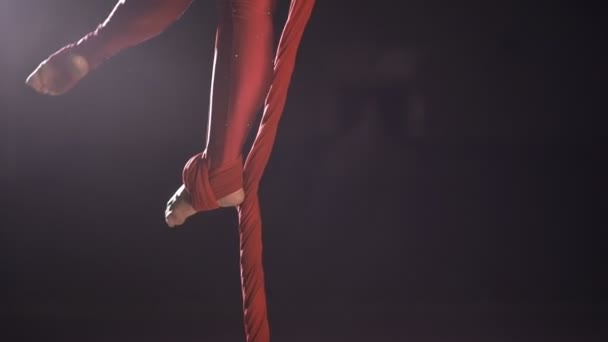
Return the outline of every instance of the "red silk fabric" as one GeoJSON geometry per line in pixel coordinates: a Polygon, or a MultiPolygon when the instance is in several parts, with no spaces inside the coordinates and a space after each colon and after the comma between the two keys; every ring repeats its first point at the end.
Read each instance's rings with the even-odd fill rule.
{"type": "Polygon", "coordinates": [[[262,247],[262,220],[258,192],[259,184],[268,161],[274,144],[279,123],[287,98],[288,90],[293,72],[295,67],[297,54],[300,43],[314,6],[316,0],[292,0],[287,20],[283,29],[275,59],[273,79],[265,101],[264,112],[256,138],[246,160],[244,180],[246,194],[244,202],[238,207],[239,219],[241,273],[245,331],[248,342],[270,342],[270,334],[267,316],[262,247]]]}
{"type": "Polygon", "coordinates": [[[243,165],[240,157],[230,164],[226,164],[214,169],[210,168],[210,162],[205,152],[201,152],[190,158],[183,168],[182,176],[182,180],[191,196],[191,202],[194,209],[198,211],[206,211],[216,209],[219,207],[216,200],[225,197],[243,186],[243,165]]]}

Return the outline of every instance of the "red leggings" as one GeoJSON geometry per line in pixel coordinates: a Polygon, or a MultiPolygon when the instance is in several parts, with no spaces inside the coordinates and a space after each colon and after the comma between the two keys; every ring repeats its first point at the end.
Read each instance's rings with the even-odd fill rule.
{"type": "MultiPolygon", "coordinates": [[[[260,109],[271,79],[273,60],[273,37],[272,14],[274,10],[274,0],[217,0],[218,20],[216,35],[214,64],[210,100],[208,131],[205,151],[189,160],[184,172],[184,182],[190,192],[196,191],[196,182],[208,183],[200,186],[199,192],[206,191],[208,196],[192,195],[193,206],[198,210],[206,210],[216,208],[216,203],[199,203],[210,200],[209,196],[219,199],[243,187],[242,149],[256,112],[260,109]],[[196,168],[196,174],[188,173],[189,168],[196,168]],[[192,163],[204,163],[195,167],[192,163]]],[[[105,60],[125,49],[143,42],[158,35],[179,18],[193,0],[120,0],[107,19],[96,29],[68,49],[81,54],[86,58],[93,69],[105,60]]]]}

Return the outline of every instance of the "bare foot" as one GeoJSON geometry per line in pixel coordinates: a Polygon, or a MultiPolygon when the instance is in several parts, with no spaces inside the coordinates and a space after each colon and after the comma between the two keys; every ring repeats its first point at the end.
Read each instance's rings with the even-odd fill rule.
{"type": "MultiPolygon", "coordinates": [[[[168,226],[172,228],[183,224],[187,218],[195,214],[196,212],[191,204],[191,198],[184,185],[182,184],[168,202],[165,213],[165,219],[168,226]]],[[[217,201],[220,207],[230,207],[240,205],[244,199],[244,191],[242,188],[222,198],[217,201]]]]}
{"type": "Polygon", "coordinates": [[[41,94],[52,95],[61,95],[68,91],[84,77],[88,74],[90,67],[86,59],[82,56],[60,51],[41,63],[26,79],[26,84],[41,94]]]}

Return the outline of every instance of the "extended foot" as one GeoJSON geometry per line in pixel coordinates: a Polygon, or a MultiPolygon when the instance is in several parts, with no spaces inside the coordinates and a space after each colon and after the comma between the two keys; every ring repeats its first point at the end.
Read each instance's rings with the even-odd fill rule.
{"type": "MultiPolygon", "coordinates": [[[[183,184],[175,193],[168,202],[165,213],[165,219],[168,226],[172,228],[183,224],[187,218],[195,214],[196,212],[191,204],[191,197],[183,184]]],[[[220,207],[230,207],[240,205],[244,199],[244,191],[242,188],[222,198],[217,201],[220,207]]]]}
{"type": "Polygon", "coordinates": [[[84,77],[88,74],[90,67],[86,59],[80,55],[71,53],[62,49],[44,61],[30,74],[26,80],[26,84],[41,94],[52,95],[61,95],[68,91],[84,77]]]}

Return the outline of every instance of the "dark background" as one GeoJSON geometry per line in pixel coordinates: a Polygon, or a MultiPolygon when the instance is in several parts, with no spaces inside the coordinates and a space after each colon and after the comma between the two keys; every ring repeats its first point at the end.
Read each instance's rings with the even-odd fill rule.
{"type": "MultiPolygon", "coordinates": [[[[606,341],[608,329],[604,218],[606,134],[605,104],[606,77],[604,16],[598,5],[561,1],[372,1],[323,0],[318,3],[305,35],[277,142],[261,187],[269,316],[274,341],[606,341]]],[[[224,209],[196,216],[177,231],[166,228],[163,218],[164,204],[180,183],[182,163],[203,147],[215,24],[215,5],[198,0],[181,20],[156,39],[116,56],[64,97],[47,97],[35,94],[22,83],[37,64],[61,46],[82,36],[105,18],[115,1],[39,0],[1,0],[0,5],[0,202],[1,340],[124,341],[243,341],[236,210],[224,209]]],[[[283,24],[288,3],[279,1],[277,33],[283,24]]]]}

